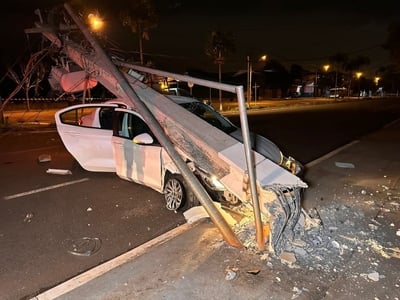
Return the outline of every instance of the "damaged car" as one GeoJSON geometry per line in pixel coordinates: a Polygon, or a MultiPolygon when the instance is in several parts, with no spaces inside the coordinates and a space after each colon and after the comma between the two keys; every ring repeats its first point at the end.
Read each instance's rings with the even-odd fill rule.
{"type": "MultiPolygon", "coordinates": [[[[120,178],[147,186],[163,194],[168,210],[183,210],[200,204],[185,182],[178,169],[166,151],[160,144],[143,118],[138,112],[131,108],[122,100],[114,99],[103,103],[95,104],[80,104],[68,107],[58,111],[55,115],[57,130],[66,148],[77,161],[84,170],[99,172],[115,172],[120,178]]],[[[211,106],[193,98],[178,96],[168,96],[169,99],[192,113],[196,117],[200,118],[215,127],[242,142],[242,130],[236,126],[228,119],[219,113],[211,106]]],[[[241,201],[226,189],[213,174],[210,174],[192,162],[185,154],[180,152],[183,158],[210,195],[213,200],[228,205],[237,205],[241,201]]],[[[256,134],[251,134],[252,146],[257,152],[296,175],[300,174],[303,168],[301,164],[292,158],[284,156],[277,146],[266,138],[256,134]]]]}

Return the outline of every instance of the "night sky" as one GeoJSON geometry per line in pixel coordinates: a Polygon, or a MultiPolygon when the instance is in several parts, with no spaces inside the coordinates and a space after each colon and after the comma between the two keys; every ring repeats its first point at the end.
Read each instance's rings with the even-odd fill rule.
{"type": "MultiPolygon", "coordinates": [[[[205,53],[206,41],[213,30],[233,34],[236,52],[227,58],[222,70],[228,72],[246,68],[246,57],[250,56],[254,60],[264,54],[279,61],[286,66],[296,63],[312,70],[326,63],[329,57],[339,52],[347,53],[350,58],[358,56],[368,56],[372,63],[363,71],[372,73],[380,67],[389,64],[389,53],[380,46],[386,40],[388,24],[400,18],[400,14],[396,13],[395,0],[367,1],[353,0],[321,1],[297,1],[293,0],[279,1],[262,1],[248,0],[239,5],[232,1],[196,1],[158,0],[156,4],[159,11],[158,27],[150,32],[150,40],[144,42],[144,51],[170,71],[182,72],[189,68],[197,68],[215,72],[218,68],[205,53]]],[[[33,23],[37,18],[34,13],[35,8],[45,9],[65,1],[38,0],[26,1],[22,0],[4,1],[0,4],[1,36],[2,44],[1,51],[2,67],[15,60],[18,53],[22,52],[25,39],[24,28],[32,27],[33,23]]],[[[90,4],[104,14],[108,25],[107,36],[125,50],[138,51],[136,36],[112,20],[109,10],[130,1],[121,0],[107,1],[95,1],[73,0],[76,2],[90,4]]]]}

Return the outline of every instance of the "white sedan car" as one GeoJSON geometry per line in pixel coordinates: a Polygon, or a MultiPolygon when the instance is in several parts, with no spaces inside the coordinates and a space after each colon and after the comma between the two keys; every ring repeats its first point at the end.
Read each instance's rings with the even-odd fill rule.
{"type": "MultiPolygon", "coordinates": [[[[166,207],[171,210],[185,209],[198,204],[198,202],[186,184],[178,169],[166,151],[159,143],[142,117],[136,111],[129,109],[124,102],[116,99],[99,104],[84,104],[71,106],[58,111],[55,115],[57,130],[66,148],[85,170],[101,172],[114,172],[121,178],[145,185],[163,194],[166,201],[166,207]]],[[[216,111],[210,106],[192,98],[176,96],[168,96],[174,101],[189,111],[216,127],[239,140],[242,138],[241,130],[216,111]]],[[[283,155],[276,145],[264,137],[252,134],[253,148],[261,154],[297,175],[303,167],[298,162],[283,155]]],[[[234,205],[238,203],[238,199],[228,192],[216,178],[202,170],[200,166],[189,165],[190,168],[199,179],[214,200],[234,205]]]]}

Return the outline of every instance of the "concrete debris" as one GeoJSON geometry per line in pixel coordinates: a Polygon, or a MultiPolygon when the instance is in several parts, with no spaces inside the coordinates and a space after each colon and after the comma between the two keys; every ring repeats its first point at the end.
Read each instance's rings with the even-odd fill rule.
{"type": "Polygon", "coordinates": [[[291,299],[295,299],[299,297],[304,291],[308,292],[309,290],[305,288],[302,288],[300,289],[296,287],[293,287],[292,291],[294,292],[294,293],[291,298],[291,299]]]}
{"type": "Polygon", "coordinates": [[[379,281],[380,277],[379,273],[375,271],[368,274],[362,273],[361,272],[360,276],[366,279],[367,279],[371,280],[375,282],[379,281]]]}
{"type": "Polygon", "coordinates": [[[61,169],[49,169],[45,172],[49,174],[64,175],[70,175],[73,173],[69,170],[61,169]]]}
{"type": "Polygon", "coordinates": [[[297,256],[301,256],[304,257],[308,254],[306,250],[302,248],[294,246],[293,249],[293,250],[297,256]]]}
{"type": "MultiPolygon", "coordinates": [[[[184,213],[183,214],[187,222],[187,223],[191,224],[205,218],[209,218],[209,216],[207,212],[204,208],[203,206],[196,206],[184,211],[184,213]]],[[[237,222],[233,217],[222,208],[220,203],[214,203],[214,204],[225,219],[229,225],[234,226],[237,222]]]]}
{"type": "MultiPolygon", "coordinates": [[[[352,190],[347,192],[348,198],[342,198],[336,193],[331,194],[334,199],[331,205],[324,205],[307,210],[303,208],[297,223],[293,230],[293,236],[288,238],[288,242],[281,253],[271,253],[267,250],[260,251],[255,240],[254,214],[251,207],[243,205],[233,208],[219,208],[224,214],[229,215],[235,232],[247,251],[253,252],[264,262],[268,268],[273,269],[275,264],[280,264],[289,268],[299,268],[321,272],[321,278],[328,280],[335,278],[340,273],[344,272],[349,267],[346,263],[355,255],[379,254],[382,258],[400,258],[400,249],[393,246],[393,242],[387,241],[385,245],[380,244],[383,232],[379,229],[387,225],[384,218],[394,211],[400,208],[399,201],[394,201],[395,197],[390,195],[389,201],[378,201],[368,187],[353,185],[344,187],[352,190]],[[367,211],[360,209],[361,205],[367,207],[367,211]]],[[[185,212],[185,218],[192,219],[187,215],[192,213],[199,218],[208,216],[200,207],[185,212]]],[[[383,276],[373,272],[363,276],[370,281],[382,280],[383,276]]],[[[226,280],[233,280],[237,275],[235,270],[229,267],[226,271],[226,280]]],[[[396,235],[400,237],[400,230],[394,222],[388,222],[396,235]]],[[[304,290],[296,289],[293,299],[300,296],[304,290]]],[[[371,261],[371,266],[378,266],[377,261],[371,261]]],[[[374,195],[383,195],[379,190],[374,195]]],[[[387,190],[387,186],[382,186],[382,190],[387,190]]],[[[360,273],[352,274],[361,277],[360,273]]],[[[280,281],[279,276],[275,280],[280,281]]],[[[250,269],[247,273],[254,271],[250,269]]]]}
{"type": "Polygon", "coordinates": [[[368,223],[369,228],[373,231],[378,229],[378,226],[374,224],[370,223],[369,225],[368,223]]]}
{"type": "Polygon", "coordinates": [[[232,280],[236,278],[238,269],[236,268],[230,268],[228,267],[225,271],[225,280],[229,281],[232,280]]]}
{"type": "Polygon", "coordinates": [[[252,270],[247,270],[248,275],[249,274],[256,275],[260,273],[260,269],[250,269],[252,270]]]}
{"type": "Polygon", "coordinates": [[[280,254],[280,258],[281,262],[290,266],[294,264],[296,262],[296,258],[294,254],[294,253],[287,252],[283,252],[280,254]]]}
{"type": "Polygon", "coordinates": [[[184,211],[184,213],[183,214],[187,222],[187,223],[192,224],[202,219],[210,217],[206,211],[203,206],[196,206],[184,211]]]}
{"type": "Polygon", "coordinates": [[[32,219],[34,216],[34,214],[32,213],[27,213],[23,221],[26,223],[30,223],[32,219]]]}
{"type": "Polygon", "coordinates": [[[331,243],[334,248],[339,249],[340,248],[340,244],[337,242],[333,240],[331,243]]]}
{"type": "Polygon", "coordinates": [[[50,162],[51,160],[51,156],[47,154],[43,154],[38,157],[38,161],[41,163],[50,162]]]}

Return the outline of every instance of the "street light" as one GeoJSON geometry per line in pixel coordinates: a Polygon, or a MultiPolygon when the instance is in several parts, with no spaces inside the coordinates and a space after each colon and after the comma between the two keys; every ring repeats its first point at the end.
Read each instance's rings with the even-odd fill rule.
{"type": "Polygon", "coordinates": [[[361,96],[360,93],[361,95],[360,83],[360,79],[363,74],[362,72],[356,72],[356,74],[355,74],[358,81],[359,91],[359,97],[361,96]]]}
{"type": "MultiPolygon", "coordinates": [[[[330,65],[328,64],[326,64],[322,66],[323,69],[326,74],[330,68],[330,65]]],[[[329,95],[328,94],[329,91],[328,91],[326,86],[328,85],[325,85],[325,95],[329,95]]],[[[331,76],[329,76],[330,81],[331,83],[331,76]]],[[[330,89],[330,85],[329,83],[329,87],[330,89]]]]}
{"type": "Polygon", "coordinates": [[[381,96],[382,96],[382,89],[383,88],[379,87],[379,82],[381,79],[380,77],[376,76],[374,79],[374,83],[376,84],[377,90],[377,94],[381,96]]]}
{"type": "Polygon", "coordinates": [[[98,13],[90,13],[87,18],[90,26],[92,30],[97,31],[101,30],[104,26],[104,22],[102,18],[100,17],[98,13]]]}
{"type": "MultiPolygon", "coordinates": [[[[250,58],[250,56],[247,56],[247,100],[249,105],[252,97],[252,90],[251,92],[252,86],[252,78],[253,68],[253,64],[250,58]]],[[[260,56],[257,62],[261,62],[259,61],[266,62],[268,58],[268,57],[265,53],[264,55],[260,56]]]]}

